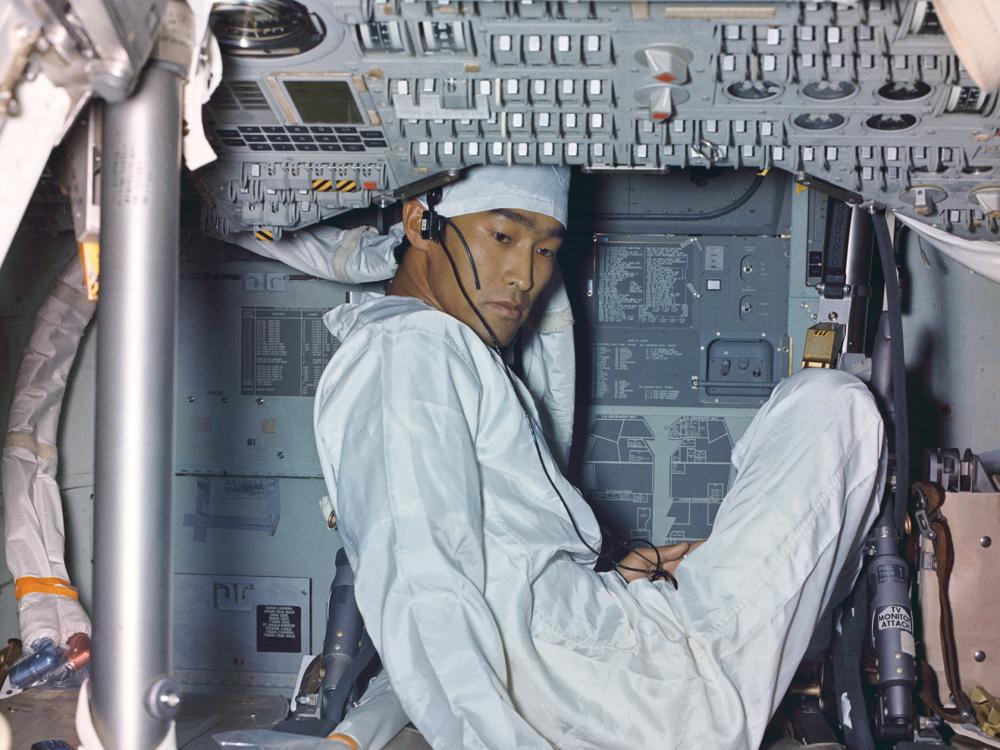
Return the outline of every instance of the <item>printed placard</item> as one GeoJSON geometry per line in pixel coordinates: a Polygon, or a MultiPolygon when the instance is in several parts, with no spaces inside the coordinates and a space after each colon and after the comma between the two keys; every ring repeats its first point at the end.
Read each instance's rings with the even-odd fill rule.
{"type": "Polygon", "coordinates": [[[274,652],[295,653],[301,651],[302,636],[301,619],[301,607],[288,605],[260,605],[256,606],[257,632],[257,652],[274,652]]]}
{"type": "Polygon", "coordinates": [[[913,632],[912,617],[909,611],[904,607],[896,605],[889,605],[876,610],[875,623],[879,631],[890,629],[898,629],[911,633],[913,632]]]}

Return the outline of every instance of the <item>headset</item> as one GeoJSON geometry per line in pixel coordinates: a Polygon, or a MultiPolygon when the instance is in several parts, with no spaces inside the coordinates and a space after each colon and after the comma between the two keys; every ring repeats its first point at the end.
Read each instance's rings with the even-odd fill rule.
{"type": "MultiPolygon", "coordinates": [[[[492,350],[497,356],[511,385],[514,394],[528,425],[538,460],[547,480],[560,501],[580,542],[600,560],[606,561],[621,575],[622,570],[649,574],[649,580],[654,581],[660,579],[668,581],[676,589],[678,585],[676,578],[668,571],[663,568],[659,550],[645,539],[632,539],[624,542],[602,525],[600,529],[603,535],[608,536],[623,549],[635,552],[634,545],[646,545],[652,548],[656,557],[655,567],[650,571],[623,565],[607,554],[594,548],[584,537],[571,510],[551,475],[542,453],[534,424],[524,403],[495,333],[469,295],[462,281],[458,268],[445,240],[446,231],[450,228],[459,239],[467,255],[477,291],[481,289],[478,271],[469,245],[459,227],[449,218],[438,213],[436,207],[441,202],[443,193],[441,188],[434,188],[425,195],[426,207],[421,216],[419,224],[420,238],[439,244],[447,257],[460,292],[471,309],[490,337],[492,350]]],[[[652,566],[653,561],[640,554],[652,566]]]]}
{"type": "MultiPolygon", "coordinates": [[[[451,261],[450,254],[444,243],[444,236],[446,228],[450,226],[459,237],[466,251],[473,275],[476,289],[480,290],[481,286],[477,268],[469,246],[460,230],[451,221],[448,217],[441,216],[435,210],[443,195],[441,187],[430,190],[426,195],[427,209],[422,213],[420,221],[420,235],[422,239],[434,241],[441,245],[451,261]]],[[[466,299],[483,324],[486,325],[475,306],[466,295],[466,299]]],[[[452,262],[453,269],[458,280],[457,270],[452,262]]],[[[486,326],[492,337],[494,333],[486,326]]]]}

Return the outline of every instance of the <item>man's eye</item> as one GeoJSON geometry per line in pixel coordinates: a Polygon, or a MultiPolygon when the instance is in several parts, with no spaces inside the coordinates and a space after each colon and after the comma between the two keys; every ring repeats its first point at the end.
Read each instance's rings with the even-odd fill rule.
{"type": "Polygon", "coordinates": [[[537,252],[542,256],[547,258],[555,256],[557,251],[547,248],[538,248],[537,252]]]}
{"type": "Polygon", "coordinates": [[[507,244],[511,242],[511,237],[501,232],[494,232],[494,239],[499,243],[503,244],[507,244]]]}

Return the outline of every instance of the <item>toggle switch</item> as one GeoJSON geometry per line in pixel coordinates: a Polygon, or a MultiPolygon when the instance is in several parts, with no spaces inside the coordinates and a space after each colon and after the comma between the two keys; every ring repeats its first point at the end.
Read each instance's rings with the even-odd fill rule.
{"type": "Polygon", "coordinates": [[[635,92],[635,98],[639,103],[648,105],[650,119],[656,121],[664,121],[670,118],[673,114],[676,106],[688,100],[690,95],[684,88],[667,84],[653,84],[642,87],[635,92]]]}
{"type": "Polygon", "coordinates": [[[689,49],[675,45],[665,44],[660,44],[644,48],[638,51],[635,56],[636,61],[649,69],[653,77],[660,82],[672,84],[683,84],[689,81],[688,67],[694,56],[689,49]]]}
{"type": "Polygon", "coordinates": [[[650,119],[657,121],[662,121],[667,119],[673,114],[673,100],[670,86],[664,86],[652,96],[650,104],[650,119]]]}

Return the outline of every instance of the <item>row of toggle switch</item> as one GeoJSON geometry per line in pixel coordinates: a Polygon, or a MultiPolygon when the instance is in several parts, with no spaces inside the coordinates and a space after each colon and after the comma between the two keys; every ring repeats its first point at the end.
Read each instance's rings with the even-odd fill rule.
{"type": "Polygon", "coordinates": [[[595,66],[612,64],[612,46],[610,37],[598,34],[576,35],[562,34],[548,35],[535,33],[522,35],[505,33],[490,36],[490,49],[493,62],[497,65],[504,66],[520,65],[539,66],[552,64],[569,66],[576,65],[595,66]]]}

